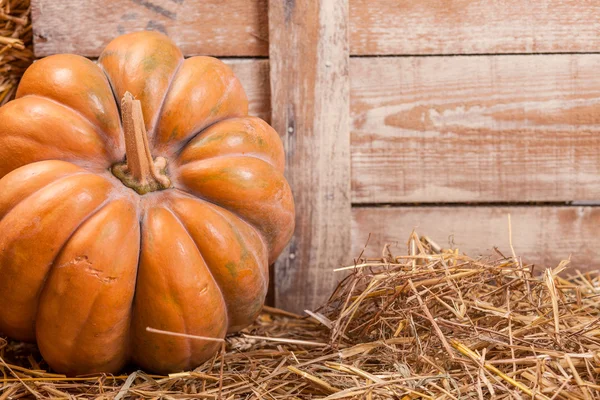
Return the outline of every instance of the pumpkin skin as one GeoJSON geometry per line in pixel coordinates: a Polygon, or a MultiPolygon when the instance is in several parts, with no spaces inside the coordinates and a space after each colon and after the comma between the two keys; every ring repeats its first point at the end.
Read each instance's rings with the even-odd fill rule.
{"type": "Polygon", "coordinates": [[[184,59],[180,51],[166,36],[153,32],[139,32],[118,37],[103,52],[97,64],[77,55],[54,55],[36,62],[25,72],[15,99],[0,108],[0,300],[0,331],[16,340],[36,341],[44,358],[54,370],[71,375],[102,372],[115,373],[131,360],[148,371],[167,373],[193,368],[214,355],[221,346],[218,342],[168,336],[146,331],[147,327],[208,337],[221,338],[250,324],[261,310],[268,286],[268,268],[289,241],[294,228],[294,204],[289,186],[284,177],[284,150],[278,134],[262,120],[247,115],[248,101],[240,84],[226,64],[209,56],[184,59]],[[110,170],[126,160],[125,139],[117,102],[129,91],[140,102],[151,156],[166,158],[170,187],[141,195],[126,186],[110,170]]]}

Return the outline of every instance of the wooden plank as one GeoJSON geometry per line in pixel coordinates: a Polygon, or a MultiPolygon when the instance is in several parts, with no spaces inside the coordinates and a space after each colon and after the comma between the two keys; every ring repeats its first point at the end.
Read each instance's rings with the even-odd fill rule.
{"type": "Polygon", "coordinates": [[[347,26],[348,0],[314,0],[292,1],[270,0],[269,5],[272,122],[277,131],[282,134],[287,153],[287,176],[293,190],[296,204],[296,232],[290,244],[277,263],[275,271],[275,300],[278,307],[299,311],[319,305],[331,292],[336,282],[330,268],[345,262],[350,248],[350,218],[351,214],[350,191],[349,85],[348,67],[349,61],[347,26]]]}
{"type": "MultiPolygon", "coordinates": [[[[477,0],[350,0],[350,37],[351,53],[356,55],[524,53],[555,52],[597,52],[600,47],[600,3],[592,1],[568,0],[505,0],[499,1],[477,0]]],[[[186,55],[199,54],[238,56],[266,55],[268,51],[267,0],[130,0],[124,1],[32,0],[36,56],[43,56],[56,53],[72,52],[96,58],[106,43],[118,34],[143,29],[163,30],[176,40],[186,55]]]]}
{"type": "Polygon", "coordinates": [[[160,31],[169,35],[180,47],[185,55],[244,56],[263,56],[268,54],[268,34],[266,8],[266,0],[103,0],[84,1],[78,0],[31,0],[34,31],[34,49],[37,57],[58,53],[75,53],[90,57],[97,57],[108,42],[120,34],[147,29],[160,31]]]}
{"type": "Polygon", "coordinates": [[[424,54],[476,54],[509,53],[571,52],[597,52],[600,47],[600,3],[596,1],[566,0],[502,0],[496,1],[480,0],[352,0],[350,4],[351,26],[351,54],[365,55],[424,54]]]}
{"type": "Polygon", "coordinates": [[[509,236],[507,214],[511,214],[512,235],[515,252],[526,263],[534,263],[540,272],[547,267],[556,267],[560,261],[572,255],[572,266],[583,271],[600,270],[600,253],[598,249],[598,237],[600,237],[600,207],[579,206],[551,207],[544,206],[516,207],[460,206],[462,207],[374,207],[354,208],[352,225],[353,255],[357,256],[364,247],[370,232],[371,236],[365,255],[380,257],[385,243],[396,243],[392,248],[394,254],[405,255],[407,239],[414,227],[419,235],[426,235],[445,248],[457,248],[462,252],[474,257],[491,254],[495,245],[505,256],[510,256],[509,236]]]}
{"type": "Polygon", "coordinates": [[[249,114],[255,116],[259,117],[270,123],[271,117],[270,90],[269,79],[269,64],[268,60],[260,59],[224,59],[223,61],[230,66],[240,81],[248,97],[249,103],[249,114]]]}
{"type": "Polygon", "coordinates": [[[500,202],[600,200],[600,74],[600,55],[545,55],[541,56],[482,56],[375,58],[353,58],[351,63],[352,155],[352,196],[355,203],[470,202],[500,202]]]}

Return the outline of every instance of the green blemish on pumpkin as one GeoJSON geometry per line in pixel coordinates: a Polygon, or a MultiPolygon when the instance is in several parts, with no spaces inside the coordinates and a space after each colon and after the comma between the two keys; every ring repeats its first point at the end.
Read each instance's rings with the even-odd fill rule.
{"type": "Polygon", "coordinates": [[[218,114],[220,111],[222,104],[222,102],[218,102],[216,105],[211,108],[210,112],[210,116],[214,116],[218,114]]]}
{"type": "Polygon", "coordinates": [[[256,296],[252,302],[252,304],[249,310],[253,310],[253,315],[254,313],[257,317],[264,305],[266,294],[265,292],[265,296],[256,296]]]}
{"type": "Polygon", "coordinates": [[[225,264],[225,269],[226,267],[233,279],[234,277],[234,280],[237,276],[238,275],[237,270],[237,266],[234,261],[230,261],[225,264]]]}
{"type": "Polygon", "coordinates": [[[168,302],[176,306],[180,307],[181,305],[180,301],[179,300],[176,296],[168,296],[167,299],[168,302]]]}
{"type": "Polygon", "coordinates": [[[209,135],[205,137],[199,137],[197,141],[193,144],[194,148],[196,146],[208,145],[210,143],[216,142],[223,141],[228,138],[237,136],[242,138],[245,142],[247,133],[243,131],[228,131],[225,133],[221,133],[209,135]]]}
{"type": "Polygon", "coordinates": [[[159,64],[155,58],[156,57],[148,57],[143,59],[142,66],[145,73],[149,73],[153,71],[157,68],[159,64]]]}
{"type": "Polygon", "coordinates": [[[237,240],[239,245],[240,245],[242,254],[241,255],[241,259],[243,263],[246,263],[248,258],[250,257],[250,253],[246,245],[246,242],[237,228],[232,225],[230,225],[233,232],[237,240]]]}
{"type": "Polygon", "coordinates": [[[111,118],[109,118],[107,114],[99,111],[95,111],[94,115],[96,119],[99,123],[101,127],[103,127],[107,129],[112,129],[116,127],[116,121],[111,118]]]}
{"type": "Polygon", "coordinates": [[[177,126],[173,128],[169,137],[169,140],[172,140],[178,137],[179,133],[179,129],[177,126]]]}
{"type": "MultiPolygon", "coordinates": [[[[249,264],[254,261],[251,252],[247,249],[246,241],[238,229],[232,224],[230,224],[232,231],[235,236],[238,243],[241,249],[241,253],[240,260],[242,266],[245,266],[249,264]]],[[[239,266],[236,265],[236,270],[234,275],[230,269],[227,263],[226,266],[232,275],[233,278],[236,278],[238,274],[239,266]]]]}

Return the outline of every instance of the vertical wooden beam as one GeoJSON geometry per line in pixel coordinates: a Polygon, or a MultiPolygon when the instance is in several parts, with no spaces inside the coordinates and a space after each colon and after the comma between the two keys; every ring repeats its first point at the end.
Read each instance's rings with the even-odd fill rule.
{"type": "Polygon", "coordinates": [[[269,43],[272,119],[272,124],[282,136],[287,153],[287,177],[292,187],[296,204],[296,232],[290,244],[275,266],[275,300],[278,307],[298,311],[318,306],[330,295],[339,277],[331,270],[350,261],[351,236],[350,155],[348,10],[348,0],[269,0],[269,43]]]}

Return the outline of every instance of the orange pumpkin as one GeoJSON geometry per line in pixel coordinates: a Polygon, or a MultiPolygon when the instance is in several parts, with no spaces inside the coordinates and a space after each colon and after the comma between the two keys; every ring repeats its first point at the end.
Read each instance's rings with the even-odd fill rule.
{"type": "Polygon", "coordinates": [[[215,338],[240,329],[252,322],[262,307],[268,286],[268,268],[290,239],[294,226],[294,207],[290,188],[284,177],[284,151],[278,134],[264,121],[247,115],[248,100],[238,80],[223,62],[206,56],[184,59],[180,51],[166,36],[152,32],[139,32],[118,37],[106,47],[97,64],[77,55],[55,55],[36,62],[27,70],[18,89],[17,99],[0,108],[0,317],[0,331],[16,340],[35,341],[51,368],[70,375],[99,372],[116,372],[129,360],[148,370],[164,373],[193,368],[215,354],[220,343],[163,335],[147,331],[147,327],[215,338]]]}

